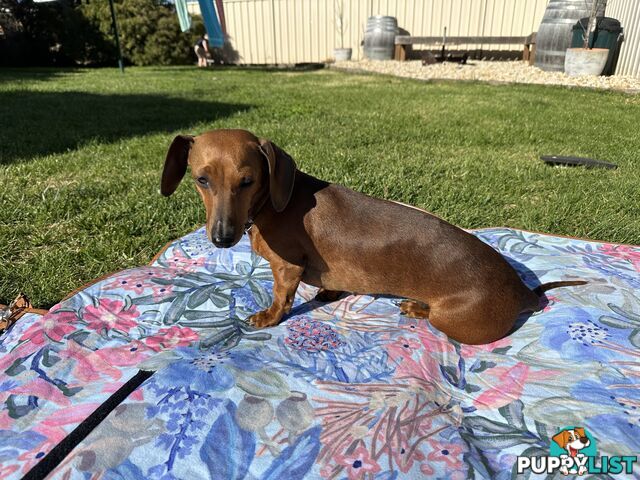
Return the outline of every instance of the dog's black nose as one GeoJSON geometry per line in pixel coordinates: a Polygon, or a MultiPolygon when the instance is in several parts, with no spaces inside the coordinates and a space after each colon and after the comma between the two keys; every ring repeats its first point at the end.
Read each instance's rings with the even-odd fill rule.
{"type": "Polygon", "coordinates": [[[219,220],[216,223],[211,236],[213,243],[218,247],[224,248],[228,247],[232,245],[235,238],[235,230],[232,222],[219,220]]]}
{"type": "Polygon", "coordinates": [[[589,441],[588,437],[584,436],[586,437],[581,437],[580,440],[583,444],[587,444],[589,441]]]}
{"type": "Polygon", "coordinates": [[[232,237],[227,237],[223,238],[215,237],[213,241],[214,245],[217,247],[221,248],[225,248],[230,247],[233,243],[234,238],[232,237]]]}

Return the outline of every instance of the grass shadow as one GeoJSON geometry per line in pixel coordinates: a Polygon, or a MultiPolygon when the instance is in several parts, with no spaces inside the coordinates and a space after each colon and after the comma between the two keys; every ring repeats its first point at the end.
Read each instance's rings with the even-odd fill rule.
{"type": "Polygon", "coordinates": [[[0,116],[3,120],[0,130],[0,165],[27,161],[34,157],[68,151],[90,141],[108,142],[158,132],[168,132],[188,127],[197,122],[210,122],[252,108],[248,105],[191,100],[159,95],[127,94],[104,95],[72,91],[64,92],[13,91],[0,93],[0,116]]]}
{"type": "Polygon", "coordinates": [[[36,81],[41,82],[41,81],[54,80],[62,76],[74,73],[80,72],[81,70],[77,68],[66,68],[43,67],[39,68],[0,68],[0,85],[4,83],[36,81]]]}

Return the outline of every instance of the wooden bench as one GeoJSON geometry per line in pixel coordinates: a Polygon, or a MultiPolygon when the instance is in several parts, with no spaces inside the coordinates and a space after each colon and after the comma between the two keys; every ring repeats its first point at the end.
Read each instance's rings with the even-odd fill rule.
{"type": "Polygon", "coordinates": [[[534,65],[535,61],[537,32],[534,32],[528,36],[525,41],[524,49],[523,54],[523,60],[530,65],[534,65]]]}
{"type": "Polygon", "coordinates": [[[395,36],[395,60],[403,61],[407,59],[408,48],[412,45],[438,45],[442,46],[466,44],[485,45],[501,45],[520,44],[524,46],[523,59],[529,60],[529,46],[532,42],[530,41],[533,34],[525,37],[523,36],[447,36],[430,36],[426,37],[402,35],[395,36]]]}

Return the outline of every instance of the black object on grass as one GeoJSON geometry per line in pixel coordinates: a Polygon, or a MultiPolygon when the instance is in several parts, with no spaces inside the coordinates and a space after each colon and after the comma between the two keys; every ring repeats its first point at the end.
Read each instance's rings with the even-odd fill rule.
{"type": "Polygon", "coordinates": [[[583,166],[587,168],[595,168],[616,169],[618,165],[611,163],[588,158],[567,156],[557,156],[553,155],[551,156],[541,156],[540,158],[546,163],[552,165],[577,166],[583,166]]]}

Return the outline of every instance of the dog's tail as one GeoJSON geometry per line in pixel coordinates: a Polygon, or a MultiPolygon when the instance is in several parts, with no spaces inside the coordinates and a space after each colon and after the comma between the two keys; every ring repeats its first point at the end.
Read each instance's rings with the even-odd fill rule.
{"type": "Polygon", "coordinates": [[[585,285],[589,282],[581,280],[576,280],[574,281],[558,281],[541,284],[532,291],[539,296],[542,296],[544,292],[548,291],[548,290],[560,287],[585,285]]]}

